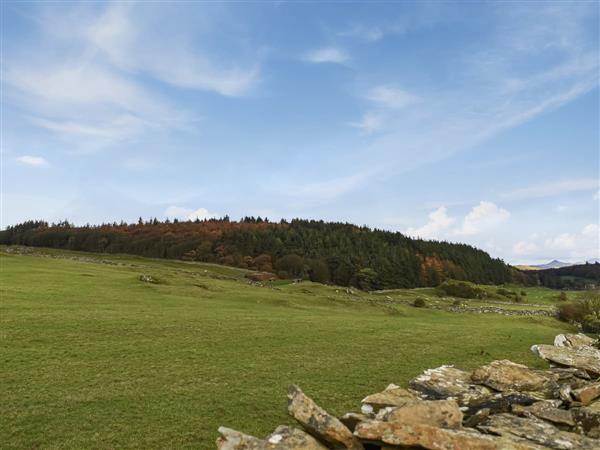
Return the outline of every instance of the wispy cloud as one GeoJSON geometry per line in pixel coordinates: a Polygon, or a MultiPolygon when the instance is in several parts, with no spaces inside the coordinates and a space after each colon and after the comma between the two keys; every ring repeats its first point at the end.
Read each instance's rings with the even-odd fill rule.
{"type": "Polygon", "coordinates": [[[39,156],[23,155],[16,158],[17,162],[18,162],[22,164],[30,166],[39,167],[48,165],[48,163],[45,158],[39,156]]]}
{"type": "Polygon", "coordinates": [[[344,63],[350,59],[349,54],[343,49],[335,47],[325,47],[323,48],[315,49],[308,52],[303,55],[302,59],[307,62],[318,64],[319,63],[335,63],[340,64],[344,63]]]}
{"type": "Polygon", "coordinates": [[[164,39],[148,41],[145,37],[152,32],[147,23],[139,19],[130,4],[112,4],[100,18],[92,23],[84,32],[91,45],[100,52],[116,67],[131,72],[143,72],[165,83],[184,88],[212,91],[225,96],[241,96],[247,94],[259,80],[260,66],[258,62],[253,62],[241,68],[231,64],[218,64],[196,50],[191,50],[191,43],[181,38],[181,34],[171,36],[163,34],[164,39]]]}
{"type": "Polygon", "coordinates": [[[369,100],[385,108],[400,109],[419,101],[419,97],[408,92],[391,85],[380,85],[382,86],[377,86],[370,89],[365,96],[369,100]]]}
{"type": "Polygon", "coordinates": [[[579,11],[562,17],[556,12],[565,9],[546,4],[535,7],[519,8],[520,27],[513,26],[514,14],[502,8],[495,9],[495,20],[483,47],[476,43],[456,59],[461,63],[451,70],[452,83],[432,91],[425,85],[417,85],[418,95],[399,86],[407,85],[399,80],[360,92],[359,96],[368,99],[386,111],[385,134],[378,134],[362,152],[361,164],[347,170],[361,171],[365,161],[374,162],[384,160],[388,163],[373,175],[373,181],[396,176],[424,165],[442,161],[456,154],[470,149],[512,128],[517,127],[575,100],[598,86],[599,61],[595,39],[579,39],[582,28],[589,31],[584,18],[594,11],[589,4],[579,4],[573,7],[579,11]],[[518,47],[518,41],[530,39],[535,43],[525,49],[518,47]],[[530,36],[531,30],[524,23],[535,23],[536,33],[530,36]],[[560,53],[548,55],[549,47],[560,48],[560,53]],[[505,33],[506,28],[511,30],[510,36],[505,33]],[[540,14],[545,20],[537,20],[540,14]],[[553,12],[544,12],[547,7],[553,12]]]}
{"type": "Polygon", "coordinates": [[[176,96],[165,97],[156,86],[161,84],[186,89],[212,92],[229,97],[246,96],[258,82],[260,70],[258,58],[239,58],[248,61],[242,65],[218,63],[212,60],[197,47],[187,41],[189,33],[163,33],[160,39],[149,39],[156,24],[152,16],[162,13],[158,8],[138,9],[131,4],[111,3],[101,7],[105,10],[99,15],[89,13],[95,8],[84,6],[70,10],[68,14],[47,10],[39,22],[38,35],[41,45],[33,47],[23,43],[6,55],[3,75],[7,102],[18,107],[32,124],[74,144],[73,148],[94,149],[146,135],[150,132],[164,132],[188,129],[197,120],[194,114],[177,104],[176,96]]]}
{"type": "Polygon", "coordinates": [[[384,121],[384,117],[381,113],[373,112],[368,112],[363,115],[360,121],[356,122],[349,122],[348,125],[359,129],[365,134],[369,134],[374,132],[382,128],[384,121]]]}
{"type": "Polygon", "coordinates": [[[574,192],[597,190],[600,182],[598,179],[569,179],[567,180],[553,181],[546,183],[533,185],[528,187],[518,189],[502,194],[502,198],[513,200],[524,200],[547,197],[551,197],[574,192]]]}

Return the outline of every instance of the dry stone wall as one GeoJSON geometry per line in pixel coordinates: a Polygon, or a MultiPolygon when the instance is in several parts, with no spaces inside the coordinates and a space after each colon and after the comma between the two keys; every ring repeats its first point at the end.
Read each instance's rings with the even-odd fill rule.
{"type": "Polygon", "coordinates": [[[288,394],[288,413],[299,423],[300,428],[282,425],[266,438],[258,438],[221,426],[216,446],[220,450],[372,450],[413,449],[450,450],[519,450],[523,449],[600,450],[600,340],[579,335],[557,335],[553,345],[534,345],[531,351],[551,364],[546,370],[535,369],[506,360],[497,360],[469,372],[450,366],[429,369],[410,382],[408,390],[390,383],[383,391],[366,396],[356,410],[337,418],[319,406],[297,386],[290,386],[288,394]]]}

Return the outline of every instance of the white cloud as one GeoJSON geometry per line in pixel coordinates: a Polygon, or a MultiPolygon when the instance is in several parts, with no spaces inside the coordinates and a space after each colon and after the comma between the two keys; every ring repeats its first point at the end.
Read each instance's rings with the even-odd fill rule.
{"type": "MultiPolygon", "coordinates": [[[[3,68],[7,102],[16,105],[32,124],[70,142],[70,148],[87,150],[99,148],[125,140],[137,139],[151,132],[167,132],[173,130],[192,129],[191,124],[198,119],[176,103],[180,101],[176,96],[165,97],[154,85],[166,84],[186,89],[209,91],[229,97],[247,95],[257,83],[260,71],[259,57],[249,52],[220,60],[209,58],[208,52],[199,47],[196,34],[201,32],[189,24],[180,26],[177,33],[162,29],[157,36],[157,19],[166,14],[178,14],[176,10],[153,8],[136,9],[129,4],[113,3],[103,6],[99,16],[93,7],[71,8],[68,14],[47,9],[38,19],[39,28],[30,30],[40,45],[31,47],[24,43],[14,44],[3,68]]],[[[173,22],[164,19],[165,27],[173,22]]]]}
{"type": "Polygon", "coordinates": [[[16,158],[16,160],[20,163],[26,165],[39,167],[40,166],[44,166],[48,164],[45,158],[39,156],[23,155],[16,158]]]}
{"type": "Polygon", "coordinates": [[[600,200],[600,189],[594,194],[593,199],[597,201],[600,200]]]}
{"type": "Polygon", "coordinates": [[[584,227],[581,233],[584,237],[595,238],[599,238],[600,234],[600,228],[598,224],[592,223],[594,224],[589,224],[584,227]]]}
{"type": "Polygon", "coordinates": [[[213,218],[217,217],[217,215],[208,211],[208,210],[204,208],[194,209],[177,206],[169,206],[165,211],[164,216],[170,218],[176,218],[180,220],[201,220],[213,218]]]}
{"type": "Polygon", "coordinates": [[[556,236],[545,241],[545,247],[550,250],[563,251],[574,250],[576,243],[576,236],[572,234],[568,233],[563,233],[556,236]]]}
{"type": "Polygon", "coordinates": [[[359,122],[351,122],[347,125],[360,129],[364,134],[369,134],[378,130],[383,126],[384,119],[383,115],[378,113],[372,112],[366,112],[363,116],[359,122]]]}
{"type": "Polygon", "coordinates": [[[520,241],[515,243],[512,249],[513,253],[520,256],[525,255],[530,255],[534,253],[538,248],[538,247],[534,242],[520,241]]]}
{"type": "Polygon", "coordinates": [[[454,231],[458,235],[474,235],[490,229],[505,221],[510,217],[510,212],[489,201],[481,201],[478,205],[472,208],[470,212],[466,215],[460,228],[454,231]]]}
{"type": "Polygon", "coordinates": [[[304,60],[311,63],[336,63],[340,64],[348,61],[350,57],[346,51],[342,49],[334,47],[326,47],[324,48],[316,49],[306,53],[303,57],[304,60]]]}
{"type": "Polygon", "coordinates": [[[210,60],[200,52],[191,50],[191,43],[181,38],[181,33],[163,34],[159,40],[148,40],[147,36],[153,32],[152,25],[138,19],[129,4],[112,4],[100,18],[91,24],[84,32],[90,43],[107,57],[113,65],[121,69],[133,72],[140,71],[166,83],[185,88],[212,91],[225,96],[239,96],[246,95],[258,81],[260,70],[258,63],[252,62],[243,67],[228,64],[224,66],[210,60]]]}
{"type": "Polygon", "coordinates": [[[441,238],[444,231],[454,223],[455,219],[448,216],[446,207],[443,206],[430,213],[428,217],[429,219],[427,223],[421,227],[417,228],[408,228],[404,233],[408,235],[427,239],[428,238],[441,238]]]}
{"type": "Polygon", "coordinates": [[[591,178],[587,179],[570,179],[550,182],[531,186],[515,190],[502,195],[503,198],[518,200],[523,200],[536,198],[551,197],[567,193],[593,190],[598,188],[599,181],[596,179],[591,178]]]}
{"type": "Polygon", "coordinates": [[[365,97],[369,100],[383,107],[394,109],[400,109],[419,101],[418,97],[396,87],[388,85],[383,85],[372,88],[368,91],[365,97]]]}

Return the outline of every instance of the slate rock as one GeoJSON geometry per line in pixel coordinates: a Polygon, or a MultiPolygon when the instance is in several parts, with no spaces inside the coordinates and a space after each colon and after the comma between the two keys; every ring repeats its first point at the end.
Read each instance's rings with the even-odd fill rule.
{"type": "Polygon", "coordinates": [[[555,337],[554,342],[554,346],[561,347],[570,347],[589,346],[593,346],[597,340],[580,333],[578,334],[560,334],[555,337]]]}
{"type": "Polygon", "coordinates": [[[595,382],[597,383],[590,384],[577,389],[572,390],[571,394],[577,401],[582,403],[583,405],[587,405],[600,396],[600,382],[595,382]]]}
{"type": "Polygon", "coordinates": [[[423,400],[406,406],[392,409],[384,415],[382,419],[389,422],[399,422],[408,424],[415,423],[420,423],[443,428],[448,428],[457,429],[462,428],[463,414],[455,400],[439,400],[429,401],[423,400]]]}
{"type": "Polygon", "coordinates": [[[286,425],[281,425],[275,429],[275,431],[264,440],[224,427],[218,428],[221,435],[217,441],[217,448],[220,450],[326,450],[327,448],[310,435],[303,431],[286,425]]]}
{"type": "Polygon", "coordinates": [[[553,377],[540,371],[533,370],[524,365],[515,363],[508,360],[496,360],[473,371],[470,379],[475,383],[484,385],[501,392],[510,391],[541,391],[550,387],[554,384],[553,377]]]}
{"type": "Polygon", "coordinates": [[[512,412],[516,414],[528,417],[534,416],[557,424],[572,427],[576,425],[572,414],[570,410],[561,409],[558,407],[562,402],[558,400],[549,400],[547,401],[543,401],[537,402],[529,406],[513,405],[512,408],[512,412]]]}
{"type": "Polygon", "coordinates": [[[433,369],[429,369],[411,381],[410,386],[421,398],[434,400],[437,399],[456,399],[460,406],[465,406],[488,397],[492,394],[491,390],[485,386],[473,384],[471,380],[471,373],[446,365],[433,369]]]}
{"type": "Polygon", "coordinates": [[[600,441],[581,435],[561,430],[549,423],[539,419],[518,417],[510,414],[504,413],[490,416],[485,422],[476,428],[486,432],[506,437],[520,437],[548,448],[559,450],[571,450],[575,449],[586,450],[598,450],[600,447],[600,441]]]}
{"type": "Polygon", "coordinates": [[[384,391],[367,396],[362,401],[363,406],[361,409],[362,413],[369,414],[386,407],[401,407],[418,401],[417,396],[409,391],[391,383],[384,391]]]}
{"type": "Polygon", "coordinates": [[[560,365],[578,368],[586,371],[592,376],[600,376],[600,350],[590,346],[568,347],[559,347],[541,344],[532,346],[531,350],[538,356],[546,360],[560,365]]]}
{"type": "Polygon", "coordinates": [[[534,444],[529,444],[519,439],[515,440],[483,434],[471,429],[467,430],[445,429],[421,423],[411,424],[399,422],[372,421],[361,422],[356,428],[355,435],[367,442],[394,446],[422,448],[432,450],[448,450],[452,449],[461,450],[522,450],[539,449],[540,447],[534,444]]]}
{"type": "Polygon", "coordinates": [[[293,417],[311,434],[324,443],[329,447],[333,449],[340,449],[363,450],[363,446],[347,427],[338,419],[330,414],[319,406],[311,399],[303,393],[299,387],[292,385],[288,391],[288,412],[293,417]]]}

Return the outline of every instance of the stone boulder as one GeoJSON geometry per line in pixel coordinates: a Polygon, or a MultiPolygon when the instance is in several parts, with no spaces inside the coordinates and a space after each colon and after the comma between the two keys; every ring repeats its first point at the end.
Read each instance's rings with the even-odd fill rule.
{"type": "Polygon", "coordinates": [[[548,448],[559,450],[571,450],[575,449],[586,450],[598,450],[598,441],[582,435],[560,430],[549,423],[535,418],[527,418],[519,417],[509,414],[504,413],[490,416],[482,425],[478,425],[478,429],[486,432],[505,437],[517,437],[525,439],[548,448]]]}
{"type": "Polygon", "coordinates": [[[288,412],[293,417],[311,434],[321,441],[328,445],[329,448],[334,449],[364,450],[360,442],[346,426],[338,419],[328,413],[302,392],[299,387],[292,385],[288,391],[288,412]]]}
{"type": "Polygon", "coordinates": [[[359,423],[354,434],[362,440],[380,445],[386,445],[434,450],[524,450],[539,449],[540,447],[521,440],[514,440],[482,434],[474,430],[467,430],[445,429],[421,423],[413,424],[398,422],[389,422],[372,420],[359,423]]]}
{"type": "Polygon", "coordinates": [[[458,429],[462,427],[463,414],[455,400],[437,400],[431,401],[423,400],[401,407],[392,409],[383,415],[382,420],[390,422],[398,422],[408,424],[417,424],[419,423],[444,428],[458,429]]]}
{"type": "Polygon", "coordinates": [[[264,440],[224,427],[220,427],[218,431],[221,435],[217,440],[217,448],[220,450],[326,450],[327,448],[310,435],[301,430],[282,425],[275,429],[275,431],[264,440]]]}
{"type": "Polygon", "coordinates": [[[549,400],[537,402],[529,406],[515,405],[512,406],[512,412],[516,414],[528,417],[534,416],[538,418],[546,420],[558,425],[562,425],[572,427],[576,425],[571,411],[558,408],[562,402],[559,400],[549,400]]]}
{"type": "Polygon", "coordinates": [[[571,394],[576,400],[584,405],[587,405],[600,396],[600,381],[592,384],[586,385],[577,389],[572,390],[571,394]]]}
{"type": "MultiPolygon", "coordinates": [[[[600,439],[600,400],[586,407],[573,408],[573,415],[578,426],[584,433],[590,437],[597,439],[600,439]]],[[[600,448],[600,442],[597,447],[600,448]]]]}
{"type": "Polygon", "coordinates": [[[578,368],[585,371],[589,374],[594,377],[600,376],[600,350],[590,346],[568,347],[560,347],[540,344],[532,346],[531,350],[538,356],[546,360],[559,365],[578,368]]]}
{"type": "Polygon", "coordinates": [[[547,374],[531,369],[524,365],[515,363],[508,360],[496,360],[473,371],[470,379],[475,383],[482,384],[500,392],[511,391],[539,391],[546,390],[554,384],[553,378],[547,374]]]}
{"type": "Polygon", "coordinates": [[[456,368],[452,366],[442,366],[434,369],[429,369],[414,379],[410,383],[410,388],[414,391],[423,399],[456,399],[460,406],[467,406],[472,403],[488,397],[493,393],[490,389],[484,386],[473,384],[471,378],[471,373],[456,368]]]}
{"type": "Polygon", "coordinates": [[[561,347],[569,347],[592,346],[595,344],[596,340],[592,338],[580,333],[581,334],[560,334],[555,337],[554,342],[554,346],[561,347]]]}
{"type": "Polygon", "coordinates": [[[384,391],[367,396],[362,401],[361,411],[365,414],[375,413],[383,408],[390,407],[401,407],[418,401],[417,396],[405,389],[391,383],[384,391]]]}

